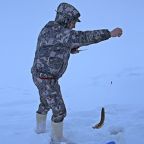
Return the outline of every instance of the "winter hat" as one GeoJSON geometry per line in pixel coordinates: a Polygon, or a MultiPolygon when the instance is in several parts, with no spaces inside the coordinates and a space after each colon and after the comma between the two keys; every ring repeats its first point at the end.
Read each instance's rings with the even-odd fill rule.
{"type": "Polygon", "coordinates": [[[55,21],[61,24],[67,24],[71,21],[74,20],[78,22],[80,22],[79,18],[80,16],[80,14],[78,10],[73,6],[67,3],[61,3],[58,7],[56,11],[57,12],[56,16],[55,21]]]}

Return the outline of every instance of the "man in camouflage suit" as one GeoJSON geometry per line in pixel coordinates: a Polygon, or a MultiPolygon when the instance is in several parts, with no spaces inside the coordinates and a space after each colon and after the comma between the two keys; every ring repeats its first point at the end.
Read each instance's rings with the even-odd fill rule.
{"type": "Polygon", "coordinates": [[[55,21],[51,21],[46,24],[41,31],[38,37],[37,47],[36,49],[34,61],[31,71],[32,73],[33,80],[39,91],[40,99],[40,104],[36,116],[37,120],[37,124],[36,133],[42,133],[46,131],[46,120],[47,112],[51,109],[53,114],[51,119],[52,123],[51,122],[52,130],[51,143],[57,143],[63,142],[68,143],[63,137],[63,121],[66,114],[66,110],[64,102],[61,94],[60,87],[58,83],[58,79],[63,75],[67,67],[70,54],[74,54],[79,52],[78,48],[103,41],[108,39],[111,37],[116,37],[121,36],[122,32],[121,28],[116,28],[110,32],[109,30],[105,29],[89,31],[80,31],[72,30],[75,26],[76,22],[80,22],[79,18],[80,14],[76,8],[69,4],[65,3],[61,3],[58,7],[56,12],[57,12],[56,16],[55,21]]]}

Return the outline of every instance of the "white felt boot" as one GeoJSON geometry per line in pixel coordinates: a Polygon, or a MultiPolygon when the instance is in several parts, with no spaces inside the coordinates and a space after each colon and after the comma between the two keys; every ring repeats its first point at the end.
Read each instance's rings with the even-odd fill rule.
{"type": "Polygon", "coordinates": [[[55,123],[56,122],[51,122],[51,140],[50,144],[75,144],[71,142],[67,139],[65,137],[64,139],[63,132],[63,122],[55,123]]]}
{"type": "Polygon", "coordinates": [[[47,115],[38,114],[37,112],[36,117],[36,128],[35,132],[38,134],[42,133],[46,133],[46,121],[47,115]]]}

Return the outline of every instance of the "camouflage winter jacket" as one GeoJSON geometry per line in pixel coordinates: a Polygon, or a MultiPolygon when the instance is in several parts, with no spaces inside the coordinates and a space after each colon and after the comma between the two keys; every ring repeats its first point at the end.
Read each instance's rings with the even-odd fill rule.
{"type": "Polygon", "coordinates": [[[60,78],[66,70],[71,51],[74,48],[80,47],[100,42],[101,41],[105,40],[111,37],[110,33],[107,29],[88,31],[78,31],[67,28],[70,21],[75,20],[79,22],[80,13],[79,12],[76,8],[69,4],[65,3],[61,3],[58,7],[57,9],[57,13],[55,21],[51,21],[47,23],[41,31],[38,37],[37,48],[35,54],[34,62],[31,71],[33,75],[37,75],[38,76],[42,74],[47,76],[50,77],[60,78]]]}

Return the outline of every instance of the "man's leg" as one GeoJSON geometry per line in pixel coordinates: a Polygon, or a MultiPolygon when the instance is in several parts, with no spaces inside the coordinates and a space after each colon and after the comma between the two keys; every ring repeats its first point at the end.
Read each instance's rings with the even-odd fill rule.
{"type": "Polygon", "coordinates": [[[36,114],[36,123],[37,121],[36,129],[36,133],[38,134],[47,132],[46,131],[46,123],[47,113],[49,110],[50,109],[47,105],[45,98],[44,99],[41,95],[40,97],[40,104],[36,114]]]}
{"type": "Polygon", "coordinates": [[[61,142],[65,142],[65,138],[63,136],[63,121],[66,115],[66,110],[65,106],[61,93],[60,87],[58,83],[58,81],[56,81],[53,85],[53,93],[51,93],[51,95],[49,99],[47,99],[48,102],[51,107],[53,115],[52,114],[51,123],[51,144],[53,144],[61,142]]]}
{"type": "Polygon", "coordinates": [[[47,113],[49,110],[50,109],[48,105],[47,104],[46,98],[45,98],[46,96],[42,94],[45,90],[45,86],[46,86],[45,82],[39,78],[35,77],[33,77],[33,80],[39,91],[40,98],[40,102],[39,107],[36,114],[36,128],[35,132],[38,134],[47,132],[46,131],[46,123],[47,113]]]}
{"type": "Polygon", "coordinates": [[[34,83],[36,83],[39,90],[40,98],[41,99],[41,103],[37,112],[38,113],[42,115],[43,113],[43,115],[47,114],[47,110],[52,109],[52,113],[53,113],[51,120],[52,120],[52,139],[53,142],[59,142],[63,140],[63,122],[64,118],[66,115],[66,110],[65,106],[61,93],[60,87],[57,80],[42,80],[38,78],[36,82],[34,83]]]}
{"type": "Polygon", "coordinates": [[[53,79],[51,80],[41,80],[41,84],[40,82],[38,87],[39,91],[40,99],[41,102],[38,109],[37,113],[41,114],[46,115],[49,110],[52,109],[52,113],[53,113],[52,117],[52,121],[56,122],[60,122],[63,121],[63,120],[66,115],[66,110],[65,106],[61,93],[60,87],[57,80],[53,80],[53,79]]]}

